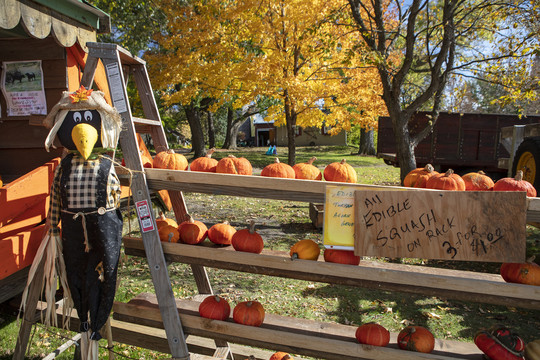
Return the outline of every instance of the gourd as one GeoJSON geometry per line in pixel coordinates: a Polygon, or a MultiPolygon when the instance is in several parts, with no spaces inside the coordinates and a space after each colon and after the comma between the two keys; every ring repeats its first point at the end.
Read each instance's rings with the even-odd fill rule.
{"type": "Polygon", "coordinates": [[[276,156],[275,162],[264,167],[261,172],[261,176],[269,177],[288,178],[294,179],[296,175],[292,167],[285,163],[281,163],[276,156]]]}
{"type": "Polygon", "coordinates": [[[523,353],[525,345],[522,339],[507,328],[503,326],[497,326],[488,330],[482,330],[475,335],[474,342],[481,351],[493,360],[523,360],[523,353]]]}
{"type": "Polygon", "coordinates": [[[293,357],[289,354],[285,352],[282,352],[278,351],[271,355],[272,356],[268,359],[271,360],[293,360],[293,357]]]}
{"type": "Polygon", "coordinates": [[[229,318],[231,309],[229,303],[223,298],[216,295],[212,295],[205,298],[200,304],[198,309],[200,316],[205,318],[224,321],[229,318]]]}
{"type": "Polygon", "coordinates": [[[465,191],[465,183],[462,178],[451,169],[450,169],[443,173],[434,175],[429,178],[426,183],[426,188],[431,189],[461,191],[465,191]]]}
{"type": "Polygon", "coordinates": [[[250,162],[245,158],[238,158],[233,155],[229,155],[228,157],[220,159],[216,167],[216,173],[236,174],[241,175],[252,175],[252,166],[250,162]]]}
{"type": "Polygon", "coordinates": [[[494,181],[482,171],[477,171],[479,172],[474,172],[468,173],[462,176],[466,186],[465,190],[470,191],[489,191],[493,190],[494,185],[494,181]]]}
{"type": "Polygon", "coordinates": [[[174,150],[170,149],[169,150],[160,152],[154,157],[153,163],[153,167],[156,168],[175,170],[187,170],[188,166],[188,162],[184,155],[177,153],[174,150]]]}
{"type": "Polygon", "coordinates": [[[435,343],[434,335],[427,329],[423,327],[419,326],[408,326],[399,332],[397,339],[398,345],[401,349],[425,353],[429,353],[433,351],[435,343]]]}
{"type": "Polygon", "coordinates": [[[540,360],[540,339],[537,339],[526,344],[524,355],[526,360],[540,360]]]}
{"type": "Polygon", "coordinates": [[[208,229],[206,225],[200,221],[194,220],[192,216],[188,215],[189,219],[181,223],[178,228],[180,235],[180,240],[182,243],[195,245],[200,243],[204,241],[207,236],[208,229]]]}
{"type": "Polygon", "coordinates": [[[342,264],[355,265],[359,265],[361,258],[355,255],[353,250],[349,250],[325,249],[323,254],[325,262],[338,263],[342,264]]]}
{"type": "Polygon", "coordinates": [[[506,282],[540,286],[540,265],[534,263],[534,255],[524,263],[504,263],[501,265],[500,272],[501,275],[506,282]]]}
{"type": "Polygon", "coordinates": [[[223,245],[231,245],[233,236],[236,232],[236,229],[230,225],[228,221],[224,221],[223,223],[214,224],[208,231],[208,237],[210,241],[216,244],[223,245]]]}
{"type": "Polygon", "coordinates": [[[233,311],[233,320],[237,323],[250,326],[259,326],[263,323],[265,316],[265,312],[264,308],[260,302],[251,300],[253,301],[246,301],[238,303],[235,307],[233,311]]]}
{"type": "Polygon", "coordinates": [[[424,168],[418,168],[414,169],[408,173],[405,177],[403,181],[403,186],[408,187],[425,187],[425,184],[428,178],[439,173],[436,172],[431,164],[427,164],[424,168]]]}
{"type": "Polygon", "coordinates": [[[200,172],[208,172],[215,173],[218,162],[218,160],[212,158],[212,154],[215,152],[215,148],[209,150],[205,156],[194,159],[190,165],[190,170],[200,172]]]}
{"type": "Polygon", "coordinates": [[[297,242],[291,247],[290,251],[290,255],[292,259],[314,260],[318,259],[320,253],[320,249],[317,243],[312,240],[308,239],[304,239],[297,242]]]}
{"type": "Polygon", "coordinates": [[[537,192],[531,183],[523,179],[523,171],[519,170],[514,178],[508,178],[510,177],[500,179],[496,182],[493,188],[493,191],[526,191],[526,196],[531,197],[537,197],[537,192]]]}
{"type": "Polygon", "coordinates": [[[238,251],[254,253],[258,254],[262,252],[264,245],[263,239],[255,230],[255,222],[251,219],[249,228],[244,229],[236,231],[232,238],[231,243],[234,249],[238,251]]]}
{"type": "Polygon", "coordinates": [[[366,344],[376,346],[387,346],[390,340],[390,333],[387,329],[382,326],[378,324],[373,322],[369,322],[361,325],[356,329],[355,336],[359,343],[366,344]]]}
{"type": "Polygon", "coordinates": [[[177,243],[179,239],[179,235],[178,226],[175,220],[168,218],[167,219],[163,213],[164,212],[160,212],[159,216],[156,220],[156,224],[158,231],[159,236],[161,241],[166,242],[170,242],[177,243]]]}
{"type": "Polygon", "coordinates": [[[295,174],[295,179],[314,180],[322,180],[322,173],[318,168],[313,165],[313,162],[318,158],[312,157],[308,162],[295,164],[293,167],[295,174]]]}
{"type": "Polygon", "coordinates": [[[330,164],[325,167],[324,172],[324,176],[325,180],[330,181],[338,182],[355,183],[357,182],[357,174],[355,170],[351,165],[347,164],[345,159],[342,159],[341,162],[335,162],[330,164]]]}

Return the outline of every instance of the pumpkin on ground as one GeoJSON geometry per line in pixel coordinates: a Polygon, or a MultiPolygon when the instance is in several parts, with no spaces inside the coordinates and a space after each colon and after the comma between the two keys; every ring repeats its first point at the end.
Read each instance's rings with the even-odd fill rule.
{"type": "Polygon", "coordinates": [[[510,177],[500,179],[494,184],[493,191],[525,191],[527,197],[537,197],[537,192],[531,183],[523,179],[523,171],[519,170],[514,178],[508,178],[510,177]]]}
{"type": "Polygon", "coordinates": [[[377,323],[371,322],[363,324],[357,328],[355,335],[356,339],[362,344],[366,344],[376,346],[387,346],[390,340],[390,333],[387,329],[377,323]]]}
{"type": "Polygon", "coordinates": [[[192,216],[189,215],[189,219],[181,223],[178,228],[180,236],[180,240],[182,243],[195,245],[200,243],[204,241],[207,236],[208,229],[206,225],[200,221],[194,220],[192,216]]]}
{"type": "Polygon", "coordinates": [[[231,245],[233,236],[236,232],[236,229],[230,225],[228,221],[223,221],[225,222],[219,223],[214,225],[208,229],[208,233],[207,235],[210,241],[216,244],[223,245],[231,245]]]}
{"type": "Polygon", "coordinates": [[[170,242],[177,243],[179,239],[179,235],[178,226],[175,220],[168,218],[167,219],[163,213],[164,212],[160,212],[159,216],[156,220],[156,226],[158,230],[158,233],[161,241],[166,242],[170,242]]]}
{"type": "Polygon", "coordinates": [[[296,175],[295,176],[295,172],[291,166],[285,163],[281,163],[279,159],[276,156],[274,163],[268,165],[263,168],[260,175],[263,176],[268,177],[289,178],[294,179],[296,175]]]}
{"type": "Polygon", "coordinates": [[[528,360],[540,360],[540,339],[539,339],[528,342],[525,348],[525,359],[528,360]]]}
{"type": "Polygon", "coordinates": [[[434,175],[429,178],[426,183],[426,188],[431,189],[446,190],[461,191],[465,191],[465,183],[460,175],[456,174],[451,168],[444,173],[434,175]]]}
{"type": "Polygon", "coordinates": [[[501,275],[506,282],[540,286],[540,266],[534,262],[534,255],[524,263],[504,263],[501,265],[500,272],[501,275]]]}
{"type": "Polygon", "coordinates": [[[230,306],[228,302],[223,298],[216,295],[212,295],[205,298],[200,304],[198,309],[200,316],[205,318],[224,321],[229,318],[230,314],[230,306]]]}
{"type": "Polygon", "coordinates": [[[489,191],[493,190],[494,185],[494,181],[487,175],[483,171],[474,172],[468,173],[462,176],[466,186],[465,190],[470,191],[489,191]]]}
{"type": "Polygon", "coordinates": [[[177,153],[174,150],[170,149],[169,150],[160,152],[154,157],[153,162],[153,167],[155,168],[175,170],[187,170],[188,166],[188,162],[184,155],[177,153]]]}
{"type": "Polygon", "coordinates": [[[256,301],[245,301],[237,304],[233,311],[233,320],[237,323],[245,325],[254,326],[259,326],[263,323],[265,316],[265,312],[264,308],[260,302],[256,301]]]}
{"type": "Polygon", "coordinates": [[[421,326],[408,326],[399,332],[397,339],[398,345],[401,349],[425,353],[429,353],[434,350],[435,340],[433,334],[427,329],[421,326]]]}
{"type": "Polygon", "coordinates": [[[325,180],[330,181],[338,182],[355,183],[357,182],[357,174],[355,170],[351,165],[347,164],[345,158],[340,162],[335,162],[330,164],[325,167],[324,172],[324,176],[325,180]]]}
{"type": "Polygon", "coordinates": [[[342,264],[355,265],[359,265],[361,258],[355,255],[353,250],[347,250],[329,249],[325,249],[323,254],[325,262],[338,263],[342,264]]]}
{"type": "Polygon", "coordinates": [[[212,155],[215,151],[214,147],[208,151],[205,156],[194,159],[190,165],[190,170],[200,172],[210,172],[215,173],[218,162],[218,160],[212,158],[212,155]]]}
{"type": "Polygon", "coordinates": [[[420,187],[425,188],[425,184],[428,178],[434,175],[438,174],[438,172],[434,170],[433,166],[431,164],[427,164],[424,168],[417,168],[409,172],[405,177],[403,181],[403,186],[408,187],[420,187]]]}
{"type": "Polygon", "coordinates": [[[292,259],[314,260],[318,259],[320,253],[320,249],[318,245],[315,241],[309,239],[305,239],[297,242],[291,247],[290,251],[290,255],[292,259]]]}
{"type": "Polygon", "coordinates": [[[278,351],[271,355],[272,356],[268,359],[271,360],[293,360],[293,357],[289,354],[285,352],[282,352],[278,351]]]}
{"type": "Polygon", "coordinates": [[[313,165],[313,162],[318,158],[312,157],[308,162],[295,164],[293,167],[295,174],[295,179],[314,180],[322,180],[322,173],[318,168],[313,165]]]}
{"type": "Polygon", "coordinates": [[[252,166],[250,162],[245,158],[238,158],[233,155],[229,155],[228,157],[220,159],[216,167],[216,173],[234,174],[243,175],[252,175],[252,166]]]}
{"type": "Polygon", "coordinates": [[[264,247],[264,243],[262,238],[255,230],[255,223],[252,219],[249,228],[244,229],[236,231],[232,238],[231,243],[234,249],[238,251],[255,253],[257,254],[261,253],[264,247]]]}
{"type": "Polygon", "coordinates": [[[497,326],[487,330],[482,330],[475,335],[474,342],[480,350],[490,358],[494,360],[498,359],[509,360],[523,360],[523,352],[525,348],[525,345],[522,339],[517,335],[504,326],[497,326]]]}

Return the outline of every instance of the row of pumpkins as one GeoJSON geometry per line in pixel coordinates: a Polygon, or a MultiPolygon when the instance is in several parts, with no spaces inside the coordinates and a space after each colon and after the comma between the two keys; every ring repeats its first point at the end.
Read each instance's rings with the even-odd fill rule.
{"type": "Polygon", "coordinates": [[[495,182],[486,174],[482,171],[468,173],[462,176],[457,174],[451,169],[443,173],[436,172],[431,164],[427,164],[425,167],[415,169],[408,173],[404,179],[403,185],[407,187],[447,190],[476,191],[525,191],[528,197],[536,197],[537,192],[531,183],[524,179],[522,170],[518,171],[515,178],[508,177],[500,179],[495,182]]]}

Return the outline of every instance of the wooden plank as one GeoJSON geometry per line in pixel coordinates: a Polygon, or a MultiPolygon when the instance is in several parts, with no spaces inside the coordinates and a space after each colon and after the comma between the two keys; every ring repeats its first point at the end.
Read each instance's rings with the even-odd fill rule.
{"type": "Polygon", "coordinates": [[[26,285],[27,280],[30,267],[29,265],[5,278],[0,279],[0,304],[22,293],[26,285]]]}
{"type": "MultiPolygon", "coordinates": [[[[292,260],[284,253],[263,251],[261,255],[205,246],[196,246],[183,244],[161,243],[167,260],[237,271],[304,280],[411,293],[421,294],[445,298],[535,309],[540,309],[540,287],[536,286],[507,283],[497,274],[484,274],[472,272],[423,267],[392,264],[385,264],[363,261],[357,266],[305,260],[292,260]]],[[[124,238],[125,252],[129,255],[144,256],[142,240],[134,238],[124,238]]]]}

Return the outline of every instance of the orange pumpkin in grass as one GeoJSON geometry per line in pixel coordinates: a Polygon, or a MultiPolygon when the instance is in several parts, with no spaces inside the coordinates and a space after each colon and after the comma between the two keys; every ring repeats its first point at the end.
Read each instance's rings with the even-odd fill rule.
{"type": "Polygon", "coordinates": [[[252,175],[252,166],[250,162],[245,158],[238,158],[233,155],[229,155],[228,157],[220,159],[216,167],[216,173],[234,174],[243,175],[252,175]]]}
{"type": "Polygon", "coordinates": [[[260,302],[256,301],[245,301],[237,304],[233,311],[233,320],[237,323],[250,326],[254,326],[258,327],[264,322],[265,314],[264,308],[260,302]]]}
{"type": "Polygon", "coordinates": [[[355,335],[356,339],[362,344],[366,344],[376,346],[387,346],[390,340],[390,333],[387,329],[380,325],[373,322],[360,325],[357,329],[355,335]]]}
{"type": "Polygon", "coordinates": [[[318,158],[312,157],[308,162],[295,164],[293,167],[295,174],[295,179],[314,180],[322,180],[322,173],[318,168],[313,165],[313,162],[318,158]]]}
{"type": "Polygon", "coordinates": [[[296,175],[294,169],[289,165],[285,163],[281,163],[276,156],[275,162],[264,167],[261,172],[261,176],[269,177],[288,178],[294,179],[296,175]]]}
{"type": "Polygon", "coordinates": [[[468,173],[462,176],[463,181],[464,180],[467,191],[491,191],[494,186],[494,181],[482,171],[477,171],[479,172],[474,172],[468,173]]]}
{"type": "Polygon", "coordinates": [[[493,187],[493,191],[525,191],[528,197],[537,197],[537,192],[531,183],[523,179],[523,171],[519,170],[514,178],[503,178],[498,180],[493,187]]]}
{"type": "Polygon", "coordinates": [[[270,360],[294,360],[292,356],[289,354],[285,352],[275,352],[274,355],[273,353],[269,359],[270,360]]]}
{"type": "Polygon", "coordinates": [[[429,353],[433,351],[435,343],[434,335],[427,329],[421,326],[408,326],[399,332],[397,339],[398,345],[401,349],[425,353],[429,353]]]}
{"type": "Polygon", "coordinates": [[[329,262],[336,263],[352,265],[359,265],[361,259],[360,256],[356,256],[352,250],[327,249],[325,249],[323,254],[325,262],[329,262]]]}
{"type": "Polygon", "coordinates": [[[180,235],[180,240],[182,243],[195,245],[200,243],[204,241],[207,236],[208,229],[206,225],[200,221],[194,220],[192,216],[189,216],[189,219],[181,223],[178,228],[180,235]]]}
{"type": "Polygon", "coordinates": [[[431,189],[446,190],[465,191],[465,183],[460,175],[454,173],[453,169],[449,169],[446,173],[437,174],[432,176],[427,180],[426,184],[426,188],[431,189]]]}
{"type": "Polygon", "coordinates": [[[208,237],[210,241],[216,244],[223,245],[231,245],[233,236],[236,232],[236,229],[230,225],[228,221],[224,221],[223,223],[214,224],[208,231],[208,237]]]}
{"type": "Polygon", "coordinates": [[[264,247],[264,242],[262,238],[255,230],[255,221],[250,221],[250,227],[245,229],[239,230],[234,234],[231,241],[233,248],[237,251],[248,252],[257,254],[261,253],[264,247]]]}
{"type": "Polygon", "coordinates": [[[216,295],[212,295],[205,298],[200,304],[198,309],[200,316],[205,318],[224,321],[229,318],[231,309],[229,303],[223,298],[216,295]]]}
{"type": "Polygon", "coordinates": [[[215,149],[210,149],[204,157],[200,157],[192,161],[190,168],[191,171],[204,172],[210,172],[215,173],[218,162],[218,160],[212,158],[212,155],[215,151],[215,149]]]}
{"type": "Polygon", "coordinates": [[[424,168],[418,168],[411,171],[406,175],[403,181],[403,186],[408,187],[425,187],[425,184],[428,178],[434,175],[438,174],[438,172],[434,170],[433,166],[431,164],[427,164],[424,168]]]}
{"type": "Polygon", "coordinates": [[[357,174],[355,170],[351,165],[347,164],[345,158],[340,162],[335,162],[330,164],[325,167],[324,172],[324,176],[325,180],[330,181],[338,182],[355,183],[357,182],[357,174]]]}
{"type": "Polygon", "coordinates": [[[162,169],[179,170],[187,170],[188,166],[188,162],[184,155],[177,153],[174,150],[170,149],[169,150],[160,152],[154,157],[153,163],[153,167],[162,169]]]}

